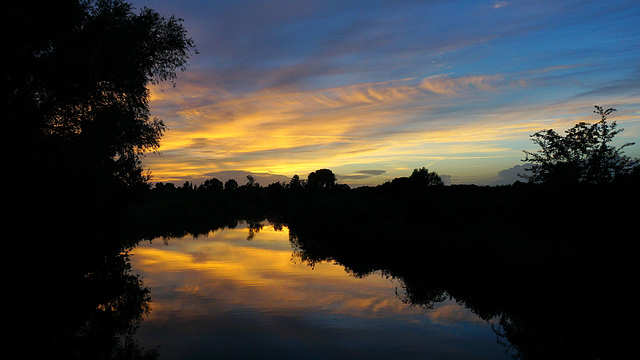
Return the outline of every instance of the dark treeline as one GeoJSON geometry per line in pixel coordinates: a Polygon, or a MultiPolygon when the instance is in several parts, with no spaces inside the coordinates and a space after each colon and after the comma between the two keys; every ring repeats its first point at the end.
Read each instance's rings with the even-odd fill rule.
{"type": "Polygon", "coordinates": [[[411,176],[398,178],[376,187],[371,187],[351,189],[348,185],[338,183],[335,175],[330,169],[320,169],[310,173],[306,179],[300,179],[299,175],[294,175],[289,182],[276,182],[262,187],[251,175],[247,176],[247,183],[241,186],[233,179],[223,182],[215,178],[204,181],[200,186],[187,182],[177,186],[172,183],[159,183],[137,195],[138,202],[131,213],[137,225],[141,225],[148,221],[148,228],[162,229],[173,224],[182,225],[192,223],[201,223],[203,219],[223,218],[238,219],[290,216],[297,214],[311,214],[315,216],[328,217],[333,216],[331,209],[337,206],[352,206],[360,203],[375,194],[392,196],[399,193],[408,195],[422,190],[430,191],[438,187],[444,187],[439,175],[423,168],[414,170],[411,176]]]}
{"type": "Polygon", "coordinates": [[[170,183],[157,183],[138,197],[139,201],[132,212],[141,227],[146,221],[148,227],[158,229],[169,226],[201,223],[203,219],[226,218],[281,217],[291,220],[321,223],[339,221],[351,224],[375,217],[380,224],[409,221],[422,223],[445,233],[474,226],[508,227],[513,224],[527,223],[533,226],[550,226],[558,223],[557,219],[569,219],[577,215],[570,211],[575,210],[583,217],[598,217],[600,213],[616,212],[616,217],[622,216],[638,206],[638,186],[640,175],[639,168],[606,184],[578,184],[564,185],[524,182],[501,186],[456,185],[444,186],[437,173],[422,168],[415,169],[410,176],[397,178],[377,186],[351,188],[347,185],[337,183],[332,170],[322,169],[311,173],[306,180],[294,176],[289,183],[277,182],[262,187],[250,175],[247,184],[238,186],[236,181],[230,180],[225,183],[213,178],[197,186],[187,182],[180,186],[170,183]],[[317,173],[325,173],[328,180],[322,184],[310,182],[317,173]]]}

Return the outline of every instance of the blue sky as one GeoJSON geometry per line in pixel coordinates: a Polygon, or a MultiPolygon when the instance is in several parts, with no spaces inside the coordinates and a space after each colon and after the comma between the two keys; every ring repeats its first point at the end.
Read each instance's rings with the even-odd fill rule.
{"type": "MultiPolygon", "coordinates": [[[[199,183],[211,177],[244,179],[246,173],[256,174],[263,185],[324,168],[332,169],[340,181],[354,186],[379,184],[424,166],[442,175],[452,183],[491,184],[507,180],[508,169],[522,164],[523,150],[535,150],[528,135],[549,127],[561,132],[579,121],[597,122],[593,105],[618,108],[611,118],[627,131],[618,136],[619,143],[640,139],[640,1],[290,1],[204,1],[134,0],[134,7],[148,6],[165,15],[181,17],[200,53],[192,58],[188,70],[180,74],[175,84],[152,88],[151,111],[168,125],[159,154],[148,154],[144,162],[156,181],[199,183]]],[[[627,148],[627,155],[640,156],[640,144],[627,148]]]]}

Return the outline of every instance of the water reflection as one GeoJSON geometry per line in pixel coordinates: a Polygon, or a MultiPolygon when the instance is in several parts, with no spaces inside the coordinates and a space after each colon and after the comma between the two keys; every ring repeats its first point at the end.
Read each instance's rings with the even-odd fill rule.
{"type": "MultiPolygon", "coordinates": [[[[42,238],[33,237],[12,254],[20,254],[25,271],[8,274],[9,282],[6,295],[8,301],[6,309],[10,315],[6,317],[8,355],[3,355],[9,359],[43,359],[47,358],[76,359],[155,359],[158,355],[154,346],[144,349],[134,338],[135,331],[149,310],[149,291],[135,273],[131,272],[128,250],[123,237],[117,236],[103,228],[91,234],[82,231],[50,227],[47,232],[37,232],[42,238]]],[[[20,270],[17,266],[12,270],[20,270]]]]}
{"type": "Polygon", "coordinates": [[[527,233],[524,227],[516,238],[506,231],[460,232],[461,236],[452,237],[445,234],[430,234],[428,229],[417,226],[394,227],[391,235],[379,221],[362,221],[358,225],[326,226],[319,222],[289,223],[292,239],[301,257],[311,264],[329,260],[338,262],[356,276],[364,276],[380,270],[398,280],[405,292],[400,296],[405,303],[433,309],[447,299],[454,299],[482,319],[491,322],[500,343],[518,359],[634,359],[640,349],[640,334],[636,328],[639,319],[633,287],[639,273],[637,260],[638,244],[626,238],[604,238],[599,232],[573,231],[558,235],[558,228],[550,227],[527,233]]]}
{"type": "Polygon", "coordinates": [[[255,219],[243,222],[227,219],[219,224],[198,226],[196,234],[141,243],[131,253],[127,250],[141,237],[102,228],[50,230],[46,236],[11,254],[25,254],[31,272],[11,277],[9,308],[24,316],[10,321],[11,343],[45,333],[40,347],[11,348],[9,358],[41,358],[45,355],[79,359],[114,358],[122,359],[155,358],[158,345],[161,359],[210,358],[424,358],[507,358],[504,349],[522,359],[635,359],[640,350],[636,289],[638,244],[632,240],[594,236],[519,236],[515,242],[506,231],[465,237],[427,236],[419,225],[387,227],[376,220],[328,226],[325,218],[312,223],[255,219]]]}
{"type": "Polygon", "coordinates": [[[299,358],[303,353],[305,358],[423,358],[431,355],[440,358],[505,358],[503,347],[499,346],[489,324],[453,301],[448,299],[428,310],[419,306],[411,306],[398,300],[406,297],[401,283],[380,271],[364,276],[358,276],[332,260],[312,261],[290,239],[288,228],[279,224],[267,226],[254,222],[241,224],[238,228],[212,232],[205,236],[165,240],[159,239],[137,246],[132,259],[133,268],[142,275],[152,292],[153,309],[139,331],[137,338],[144,344],[160,344],[162,358],[191,358],[205,355],[234,358],[299,358]]]}

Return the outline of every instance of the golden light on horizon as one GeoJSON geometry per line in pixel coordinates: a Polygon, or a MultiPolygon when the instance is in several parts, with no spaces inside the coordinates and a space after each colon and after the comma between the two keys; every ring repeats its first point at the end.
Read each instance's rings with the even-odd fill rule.
{"type": "MultiPolygon", "coordinates": [[[[492,101],[495,96],[522,89],[527,81],[503,75],[456,77],[444,74],[421,79],[408,78],[388,81],[352,84],[337,87],[304,89],[270,88],[233,95],[214,86],[205,87],[191,75],[175,88],[161,90],[152,88],[150,106],[158,116],[166,120],[168,129],[161,142],[160,155],[148,155],[144,162],[152,172],[154,181],[178,181],[189,179],[201,182],[211,174],[223,171],[239,171],[286,176],[305,175],[320,168],[328,168],[346,175],[359,169],[381,169],[387,171],[386,177],[371,180],[380,184],[392,177],[409,175],[396,171],[397,164],[403,163],[403,168],[414,168],[434,164],[435,170],[465,177],[499,171],[498,161],[487,162],[481,159],[496,159],[516,165],[520,163],[523,150],[529,147],[529,135],[544,128],[567,128],[576,122],[598,120],[583,110],[591,107],[584,102],[572,105],[569,116],[557,116],[557,111],[565,109],[560,105],[539,109],[515,106],[484,113],[454,109],[460,101],[492,101]],[[481,172],[460,162],[472,159],[491,167],[481,172]]],[[[639,117],[637,112],[620,114],[616,121],[636,124],[639,117]]],[[[560,71],[549,68],[546,72],[560,71]]]]}

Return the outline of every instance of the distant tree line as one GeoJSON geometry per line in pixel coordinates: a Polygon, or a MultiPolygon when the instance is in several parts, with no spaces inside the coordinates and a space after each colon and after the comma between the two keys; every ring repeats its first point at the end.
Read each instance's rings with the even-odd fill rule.
{"type": "MultiPolygon", "coordinates": [[[[319,191],[346,191],[352,189],[346,184],[341,184],[337,182],[336,176],[331,169],[319,169],[308,174],[307,179],[301,179],[297,174],[292,177],[289,182],[277,182],[271,183],[265,187],[261,186],[252,175],[247,175],[247,183],[243,185],[239,185],[235,179],[230,179],[224,182],[216,178],[211,178],[206,180],[199,185],[195,185],[189,181],[184,182],[182,185],[178,186],[170,182],[156,182],[152,189],[163,192],[174,191],[208,193],[216,193],[240,191],[250,191],[258,189],[300,191],[316,192],[319,191]]],[[[414,190],[434,186],[443,186],[444,183],[438,173],[431,171],[424,167],[413,170],[412,174],[408,177],[399,177],[378,186],[385,188],[405,188],[414,190]]]]}

